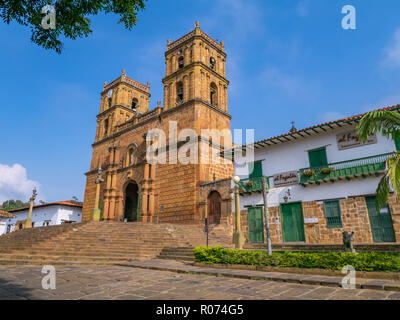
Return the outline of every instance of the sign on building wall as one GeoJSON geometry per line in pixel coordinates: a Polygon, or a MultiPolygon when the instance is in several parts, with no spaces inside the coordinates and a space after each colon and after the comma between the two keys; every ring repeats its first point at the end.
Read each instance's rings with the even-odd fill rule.
{"type": "Polygon", "coordinates": [[[289,172],[288,172],[277,174],[273,176],[274,186],[275,187],[279,187],[297,184],[299,183],[298,175],[297,171],[291,171],[289,172]]]}
{"type": "Polygon", "coordinates": [[[368,140],[364,143],[360,143],[357,132],[356,131],[352,131],[350,132],[342,133],[337,135],[337,139],[338,149],[341,150],[352,148],[368,144],[372,144],[377,143],[377,138],[375,133],[370,135],[369,134],[368,140]]]}

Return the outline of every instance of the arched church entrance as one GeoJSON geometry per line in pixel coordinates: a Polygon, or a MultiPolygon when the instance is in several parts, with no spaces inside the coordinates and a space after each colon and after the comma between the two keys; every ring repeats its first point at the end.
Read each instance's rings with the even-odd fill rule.
{"type": "Polygon", "coordinates": [[[138,211],[140,210],[139,205],[139,195],[138,193],[139,189],[137,184],[132,182],[127,185],[125,191],[125,200],[124,215],[124,219],[127,219],[128,222],[134,222],[138,221],[139,216],[138,211]]]}
{"type": "Polygon", "coordinates": [[[209,224],[220,224],[221,214],[221,198],[220,194],[216,191],[213,191],[209,194],[208,199],[208,214],[209,224]]]}

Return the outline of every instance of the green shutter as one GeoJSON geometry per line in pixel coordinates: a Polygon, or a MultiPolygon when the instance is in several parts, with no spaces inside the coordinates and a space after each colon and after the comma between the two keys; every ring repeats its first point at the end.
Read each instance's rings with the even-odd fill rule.
{"type": "Polygon", "coordinates": [[[324,211],[326,219],[327,224],[327,228],[331,229],[332,228],[342,228],[342,223],[340,205],[340,201],[338,200],[331,200],[329,201],[324,201],[324,211]]]}
{"type": "Polygon", "coordinates": [[[315,167],[319,167],[324,166],[328,164],[327,160],[326,149],[325,147],[317,149],[308,151],[310,167],[312,168],[315,167]]]}
{"type": "Polygon", "coordinates": [[[248,224],[249,242],[252,243],[260,243],[264,242],[264,227],[263,212],[263,208],[261,207],[251,207],[249,208],[248,209],[248,224]]]}
{"type": "Polygon", "coordinates": [[[376,197],[370,197],[366,198],[366,202],[370,221],[371,230],[374,242],[395,242],[396,240],[390,211],[388,206],[383,207],[380,212],[376,211],[376,197]]]}
{"type": "Polygon", "coordinates": [[[255,161],[257,162],[250,163],[249,166],[249,178],[253,178],[262,177],[262,162],[260,161],[255,161]]]}
{"type": "Polygon", "coordinates": [[[399,131],[395,131],[397,132],[391,136],[393,136],[396,149],[396,151],[400,151],[400,133],[399,131]]]}

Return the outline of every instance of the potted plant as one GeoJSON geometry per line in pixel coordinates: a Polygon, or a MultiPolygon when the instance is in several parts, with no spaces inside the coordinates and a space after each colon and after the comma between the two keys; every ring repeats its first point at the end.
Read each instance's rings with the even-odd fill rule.
{"type": "Polygon", "coordinates": [[[254,183],[253,181],[249,181],[246,183],[246,187],[251,187],[255,184],[254,183]]]}
{"type": "Polygon", "coordinates": [[[334,169],[329,167],[327,168],[321,168],[320,171],[321,173],[326,174],[330,174],[333,170],[334,169]]]}
{"type": "Polygon", "coordinates": [[[315,173],[316,172],[312,169],[308,170],[307,170],[303,172],[303,175],[307,177],[310,177],[314,175],[315,173]]]}

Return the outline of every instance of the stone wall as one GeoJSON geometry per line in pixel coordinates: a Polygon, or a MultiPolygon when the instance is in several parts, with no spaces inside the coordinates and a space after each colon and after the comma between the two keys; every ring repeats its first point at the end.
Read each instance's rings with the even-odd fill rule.
{"type": "MultiPolygon", "coordinates": [[[[306,243],[313,244],[342,244],[342,232],[346,231],[350,232],[355,231],[354,243],[363,244],[373,243],[373,239],[371,229],[365,197],[359,196],[340,200],[340,204],[342,216],[342,228],[328,229],[324,212],[323,204],[316,201],[306,202],[302,203],[303,214],[304,218],[318,218],[318,223],[305,223],[304,227],[306,243]]],[[[283,243],[281,220],[281,212],[280,207],[269,207],[269,218],[271,239],[272,243],[283,243]],[[277,225],[275,218],[280,219],[277,225]]],[[[395,195],[391,194],[388,201],[393,223],[393,227],[396,238],[396,242],[400,243],[400,202],[396,201],[395,195]]],[[[248,234],[247,209],[241,211],[241,224],[247,240],[248,234]]],[[[266,232],[264,231],[265,240],[266,238],[266,232]]]]}

